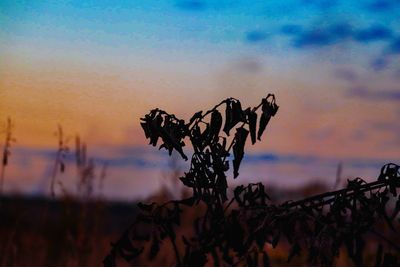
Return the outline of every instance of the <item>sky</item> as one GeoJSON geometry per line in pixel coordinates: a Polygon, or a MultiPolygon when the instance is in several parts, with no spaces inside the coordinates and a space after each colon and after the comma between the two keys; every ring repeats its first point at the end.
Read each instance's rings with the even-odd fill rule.
{"type": "MultiPolygon", "coordinates": [[[[320,181],[330,185],[334,184],[337,165],[342,162],[344,178],[360,176],[368,180],[375,180],[382,164],[389,162],[400,163],[400,2],[395,0],[348,1],[329,0],[247,1],[243,0],[83,1],[40,1],[0,0],[0,131],[0,146],[4,145],[4,126],[9,116],[14,124],[13,134],[18,141],[12,145],[12,156],[6,170],[5,191],[29,194],[47,194],[57,146],[56,129],[60,124],[69,140],[72,155],[74,136],[78,135],[87,143],[89,154],[95,160],[98,173],[103,163],[108,165],[103,191],[105,197],[117,199],[144,197],[155,192],[164,184],[170,168],[168,154],[148,145],[140,126],[140,118],[156,106],[187,120],[198,110],[207,110],[226,97],[239,98],[244,106],[254,106],[269,93],[275,93],[280,110],[268,127],[262,142],[252,146],[248,144],[239,182],[262,181],[266,184],[295,187],[307,182],[320,181]]],[[[66,173],[57,177],[69,192],[77,190],[74,163],[69,159],[66,173]]]]}

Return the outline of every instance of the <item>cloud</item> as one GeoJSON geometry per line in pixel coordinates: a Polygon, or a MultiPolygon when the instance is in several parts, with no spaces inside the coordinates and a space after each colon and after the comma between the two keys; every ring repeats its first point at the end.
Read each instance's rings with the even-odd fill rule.
{"type": "Polygon", "coordinates": [[[328,33],[324,31],[318,30],[312,30],[314,31],[307,32],[297,37],[293,44],[295,48],[314,47],[318,47],[330,45],[334,43],[335,39],[328,33]]]}
{"type": "Polygon", "coordinates": [[[205,2],[198,0],[182,0],[178,2],[177,1],[176,6],[179,8],[184,10],[193,11],[201,11],[205,9],[206,7],[206,6],[205,2]]]}
{"type": "Polygon", "coordinates": [[[268,36],[267,35],[265,32],[256,30],[255,31],[251,31],[246,33],[246,41],[250,43],[257,43],[266,40],[268,36]]]}
{"type": "MultiPolygon", "coordinates": [[[[374,25],[370,27],[364,29],[358,30],[354,30],[350,24],[344,23],[337,23],[327,27],[323,28],[323,27],[301,32],[302,31],[291,31],[291,35],[295,35],[294,44],[295,48],[314,47],[321,47],[330,45],[338,43],[347,40],[352,39],[360,43],[366,44],[370,42],[382,40],[390,40],[393,35],[392,31],[388,28],[380,25],[374,25]]],[[[394,44],[392,50],[396,51],[398,45],[394,44]]],[[[288,30],[290,33],[290,26],[288,30]]]]}
{"type": "Polygon", "coordinates": [[[392,6],[392,2],[390,1],[385,1],[379,0],[381,1],[375,1],[367,6],[369,10],[374,11],[384,11],[391,8],[392,6]]]}
{"type": "Polygon", "coordinates": [[[373,59],[370,64],[370,65],[373,70],[378,72],[383,70],[387,68],[389,63],[389,60],[385,57],[379,57],[374,59],[373,59]]]}
{"type": "Polygon", "coordinates": [[[387,49],[387,52],[390,54],[400,54],[400,37],[397,38],[392,41],[387,49]]]}
{"type": "Polygon", "coordinates": [[[342,23],[338,23],[331,25],[328,29],[331,35],[335,36],[336,38],[341,39],[346,38],[351,36],[353,32],[353,27],[349,24],[344,22],[342,23]]]}
{"type": "Polygon", "coordinates": [[[307,31],[303,31],[296,35],[293,42],[293,46],[297,48],[316,47],[321,47],[331,45],[342,41],[351,36],[352,32],[352,28],[349,24],[345,23],[337,23],[325,28],[318,28],[307,31]]]}
{"type": "Polygon", "coordinates": [[[302,31],[302,27],[299,25],[292,24],[288,24],[281,27],[280,31],[282,34],[289,35],[296,35],[301,33],[302,31]]]}
{"type": "Polygon", "coordinates": [[[372,12],[383,12],[388,11],[396,7],[397,4],[399,4],[399,2],[395,0],[376,0],[367,5],[366,6],[367,9],[372,12]]]}
{"type": "Polygon", "coordinates": [[[369,89],[365,87],[355,87],[350,89],[347,93],[350,96],[357,97],[369,100],[397,102],[398,101],[400,101],[400,88],[398,89],[373,90],[369,89]]]}
{"type": "MultiPolygon", "coordinates": [[[[304,49],[321,48],[326,47],[344,42],[351,41],[361,44],[368,44],[377,41],[383,41],[391,43],[386,47],[386,53],[380,54],[383,56],[371,60],[370,67],[375,71],[385,70],[390,62],[384,55],[400,54],[400,38],[394,39],[394,35],[392,29],[383,25],[375,24],[365,28],[359,28],[346,22],[337,21],[326,26],[312,25],[305,28],[301,25],[295,24],[286,24],[280,27],[279,31],[276,34],[282,35],[290,37],[290,41],[292,46],[297,49],[304,49]]],[[[267,33],[260,31],[247,32],[246,39],[249,42],[254,43],[262,41],[267,38],[267,33]]]]}
{"type": "Polygon", "coordinates": [[[244,158],[244,162],[246,162],[252,164],[261,164],[265,163],[272,164],[311,164],[316,162],[320,160],[321,159],[317,156],[307,155],[296,155],[273,153],[255,153],[251,154],[246,152],[246,156],[244,158]]]}
{"type": "Polygon", "coordinates": [[[343,162],[347,167],[358,168],[372,168],[378,170],[386,163],[391,160],[385,159],[369,159],[347,158],[322,157],[315,155],[295,155],[275,153],[254,153],[252,154],[246,154],[244,160],[245,164],[274,164],[295,165],[299,165],[303,166],[306,165],[322,167],[336,167],[339,162],[343,162]]]}
{"type": "Polygon", "coordinates": [[[389,40],[392,36],[392,32],[389,28],[379,25],[373,25],[368,28],[357,31],[354,35],[354,39],[359,42],[366,43],[374,41],[385,40],[389,40]]]}

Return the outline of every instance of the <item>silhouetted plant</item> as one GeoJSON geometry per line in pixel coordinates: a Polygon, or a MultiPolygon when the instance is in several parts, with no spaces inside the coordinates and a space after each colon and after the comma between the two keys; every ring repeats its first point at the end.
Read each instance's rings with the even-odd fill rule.
{"type": "Polygon", "coordinates": [[[5,140],[3,148],[2,158],[0,176],[0,196],[2,196],[3,192],[3,187],[5,175],[5,170],[7,165],[8,165],[10,154],[11,156],[11,144],[17,140],[13,137],[12,132],[14,126],[10,118],[7,118],[7,120],[4,132],[5,132],[5,140]]]}
{"type": "Polygon", "coordinates": [[[69,151],[69,149],[67,145],[68,139],[69,138],[64,137],[63,129],[62,129],[61,125],[58,125],[57,130],[55,134],[58,140],[58,148],[56,154],[55,161],[54,165],[50,182],[50,193],[51,197],[55,198],[55,188],[54,188],[56,180],[57,173],[59,172],[63,173],[65,170],[65,159],[66,155],[69,151]]]}
{"type": "Polygon", "coordinates": [[[377,230],[378,225],[385,224],[394,232],[397,226],[400,207],[400,199],[397,195],[397,189],[400,185],[400,166],[391,163],[382,167],[381,174],[376,182],[367,183],[360,178],[349,180],[345,189],[321,194],[295,202],[289,201],[279,205],[272,204],[263,184],[259,183],[237,186],[233,191],[233,197],[229,200],[227,191],[228,185],[226,173],[229,169],[229,159],[232,151],[233,178],[238,177],[240,164],[244,155],[244,147],[249,134],[252,144],[260,140],[271,117],[275,115],[278,109],[274,95],[269,94],[258,106],[243,110],[239,101],[233,98],[228,98],[206,112],[198,112],[187,122],[159,109],[154,109],[141,120],[145,134],[151,145],[156,146],[161,142],[160,148],[167,149],[170,155],[174,149],[187,161],[188,157],[182,149],[189,141],[193,148],[190,169],[180,179],[184,185],[192,189],[192,197],[180,200],[172,200],[162,204],[153,203],[147,204],[139,203],[140,212],[135,221],[112,247],[110,253],[103,261],[105,267],[116,267],[116,258],[120,257],[127,261],[131,261],[146,252],[150,261],[157,256],[162,242],[167,239],[171,242],[175,255],[176,266],[202,266],[212,262],[214,266],[270,266],[269,249],[274,248],[281,242],[290,246],[287,258],[288,262],[298,255],[306,255],[308,262],[312,265],[331,266],[343,246],[356,266],[365,266],[364,253],[367,247],[365,240],[366,236],[374,236],[378,242],[375,259],[375,266],[399,266],[398,254],[400,250],[399,246],[377,230]],[[204,213],[194,220],[194,236],[178,235],[177,230],[181,223],[182,212],[186,207],[193,208],[200,205],[206,206],[204,213]],[[225,119],[219,110],[225,106],[225,119]],[[230,138],[231,129],[235,129],[235,135],[230,138]],[[390,201],[391,197],[397,199],[394,203],[390,201]]]}

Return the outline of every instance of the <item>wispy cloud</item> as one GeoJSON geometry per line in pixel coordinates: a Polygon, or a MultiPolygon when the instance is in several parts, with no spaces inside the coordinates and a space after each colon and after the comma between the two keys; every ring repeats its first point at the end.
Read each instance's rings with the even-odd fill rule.
{"type": "Polygon", "coordinates": [[[381,71],[387,68],[389,64],[389,61],[387,57],[382,56],[374,59],[370,62],[370,65],[373,70],[377,72],[381,71]]]}
{"type": "Polygon", "coordinates": [[[338,162],[345,162],[347,166],[357,168],[368,168],[379,169],[381,166],[389,161],[389,159],[368,159],[346,158],[336,158],[322,157],[315,155],[294,155],[286,154],[264,153],[260,153],[256,154],[247,154],[243,161],[249,164],[289,164],[302,165],[306,164],[310,166],[315,165],[324,166],[337,166],[338,162]]]}
{"type": "Polygon", "coordinates": [[[390,39],[393,35],[392,30],[384,26],[380,25],[372,25],[370,27],[356,31],[354,35],[354,39],[359,42],[364,43],[372,42],[373,41],[386,40],[390,39]]]}
{"type": "Polygon", "coordinates": [[[378,12],[384,12],[389,11],[398,6],[400,2],[396,0],[375,0],[366,5],[367,10],[368,10],[375,13],[378,12]]]}
{"type": "Polygon", "coordinates": [[[321,47],[330,45],[336,42],[337,40],[336,36],[331,35],[327,32],[322,30],[311,30],[313,31],[306,32],[296,37],[293,43],[293,46],[297,48],[314,47],[321,47]]]}
{"type": "MultiPolygon", "coordinates": [[[[366,28],[358,29],[353,25],[343,22],[336,23],[329,26],[321,27],[312,26],[307,30],[301,31],[301,26],[294,27],[294,25],[287,25],[280,31],[284,34],[289,34],[294,36],[293,42],[293,46],[297,48],[317,47],[321,47],[336,44],[345,41],[353,40],[358,43],[365,44],[376,41],[391,41],[393,38],[393,32],[390,28],[380,25],[372,25],[366,28]]],[[[391,44],[392,50],[396,51],[396,43],[391,44]]]]}
{"type": "Polygon", "coordinates": [[[389,89],[377,90],[379,89],[373,90],[366,87],[362,87],[358,86],[360,87],[354,87],[348,90],[347,94],[349,95],[347,96],[358,97],[364,99],[371,100],[386,101],[395,102],[400,101],[400,88],[389,89]]]}
{"type": "Polygon", "coordinates": [[[389,44],[389,45],[387,49],[387,52],[390,54],[398,54],[396,55],[400,54],[400,37],[399,37],[395,39],[389,44]]]}
{"type": "Polygon", "coordinates": [[[351,36],[353,32],[351,25],[346,23],[336,23],[326,27],[311,27],[307,30],[301,31],[300,30],[293,34],[292,44],[296,48],[321,47],[322,47],[338,43],[345,40],[351,36]]]}

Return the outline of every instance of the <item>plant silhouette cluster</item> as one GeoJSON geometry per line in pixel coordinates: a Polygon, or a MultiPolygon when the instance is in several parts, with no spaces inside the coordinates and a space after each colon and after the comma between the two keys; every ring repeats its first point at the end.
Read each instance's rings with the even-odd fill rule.
{"type": "Polygon", "coordinates": [[[366,236],[373,236],[377,241],[375,266],[399,266],[400,262],[397,256],[400,248],[375,227],[386,224],[392,232],[396,230],[400,208],[400,197],[397,193],[400,183],[400,166],[393,164],[387,164],[381,169],[381,174],[376,182],[367,183],[360,178],[348,181],[346,189],[325,193],[295,202],[289,201],[279,205],[272,203],[262,183],[237,186],[233,191],[233,197],[228,197],[227,171],[232,158],[234,179],[239,175],[239,167],[244,155],[244,147],[248,136],[253,144],[260,140],[270,119],[277,113],[278,108],[274,95],[269,94],[259,105],[253,108],[242,109],[241,103],[237,99],[228,98],[206,112],[198,112],[187,122],[159,109],[154,109],[142,119],[141,125],[151,145],[156,146],[161,142],[160,148],[168,149],[170,156],[173,150],[177,151],[184,160],[189,159],[183,149],[187,141],[193,146],[190,168],[180,179],[184,185],[192,189],[192,197],[180,200],[174,200],[161,204],[153,203],[147,204],[139,203],[140,212],[135,221],[112,247],[110,252],[103,262],[105,267],[115,267],[117,257],[130,262],[140,256],[147,256],[151,260],[156,258],[165,239],[170,241],[175,252],[176,266],[183,267],[189,266],[193,267],[211,264],[215,266],[270,266],[269,250],[282,243],[288,246],[288,262],[297,256],[303,255],[311,265],[331,266],[343,247],[356,266],[365,266],[366,236]],[[192,208],[201,204],[206,207],[204,213],[194,220],[194,232],[192,236],[176,233],[181,223],[181,215],[186,206],[192,208]],[[224,108],[225,119],[219,110],[224,108]],[[230,136],[234,128],[234,135],[230,136]]]}

